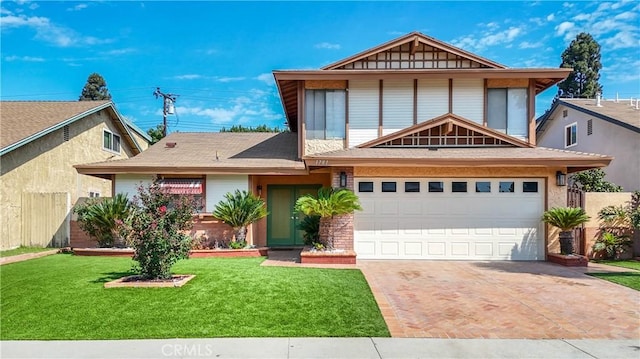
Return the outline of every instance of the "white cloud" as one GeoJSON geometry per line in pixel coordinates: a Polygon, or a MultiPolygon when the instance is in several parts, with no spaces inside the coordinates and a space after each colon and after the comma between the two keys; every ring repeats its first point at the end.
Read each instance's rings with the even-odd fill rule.
{"type": "Polygon", "coordinates": [[[526,49],[539,48],[543,46],[543,43],[541,42],[536,42],[532,43],[527,41],[523,41],[519,46],[520,49],[526,49]]]}
{"type": "Polygon", "coordinates": [[[565,8],[571,8],[575,5],[569,2],[565,2],[561,5],[565,8]]]}
{"type": "Polygon", "coordinates": [[[68,11],[79,11],[87,8],[89,5],[85,3],[81,3],[66,9],[68,11]]]}
{"type": "Polygon", "coordinates": [[[101,52],[101,54],[109,56],[115,56],[127,54],[132,53],[137,51],[136,49],[132,48],[125,48],[121,49],[117,49],[106,51],[101,52]]]}
{"type": "Polygon", "coordinates": [[[14,56],[6,56],[4,60],[9,62],[12,61],[34,62],[44,62],[45,60],[46,59],[40,57],[24,56],[18,56],[12,55],[14,56]]]}
{"type": "Polygon", "coordinates": [[[198,74],[186,74],[182,75],[177,75],[173,77],[173,79],[180,80],[190,80],[199,79],[203,78],[203,76],[198,74]]]}
{"type": "Polygon", "coordinates": [[[575,27],[575,24],[572,22],[568,22],[566,21],[561,23],[555,27],[556,33],[557,35],[561,36],[565,34],[571,30],[575,27]]]}
{"type": "Polygon", "coordinates": [[[477,35],[469,35],[452,41],[453,45],[461,48],[470,49],[474,51],[478,51],[487,47],[500,45],[506,47],[512,46],[512,42],[522,33],[522,28],[513,26],[507,29],[499,31],[494,31],[496,28],[495,22],[483,25],[488,28],[477,35]]]}
{"type": "Polygon", "coordinates": [[[225,83],[232,82],[242,81],[246,79],[245,77],[216,77],[215,80],[219,82],[225,83]]]}
{"type": "Polygon", "coordinates": [[[272,73],[264,73],[259,75],[254,79],[264,82],[269,85],[275,84],[275,80],[272,73]]]}
{"type": "Polygon", "coordinates": [[[625,31],[616,33],[613,37],[605,39],[601,42],[610,49],[631,48],[636,48],[640,47],[640,41],[633,33],[625,31]]]}
{"type": "Polygon", "coordinates": [[[326,42],[322,42],[314,45],[315,48],[324,49],[336,50],[341,48],[341,45],[337,44],[330,43],[326,42]]]}
{"type": "Polygon", "coordinates": [[[36,33],[35,38],[59,47],[84,46],[102,44],[114,41],[109,39],[100,39],[95,37],[82,35],[69,28],[53,24],[47,17],[28,17],[24,15],[9,15],[0,17],[0,29],[7,30],[14,28],[27,27],[33,29],[36,33]]]}
{"type": "Polygon", "coordinates": [[[619,20],[631,20],[635,19],[638,15],[637,12],[633,11],[627,11],[614,16],[614,19],[619,20]]]}
{"type": "Polygon", "coordinates": [[[552,13],[553,14],[549,14],[546,18],[547,21],[553,21],[555,19],[555,15],[552,13]]]}

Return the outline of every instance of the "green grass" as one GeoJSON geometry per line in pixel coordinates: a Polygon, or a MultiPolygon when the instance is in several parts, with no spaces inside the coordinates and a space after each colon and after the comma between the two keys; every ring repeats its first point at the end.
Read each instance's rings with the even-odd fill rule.
{"type": "Polygon", "coordinates": [[[359,270],[350,270],[279,267],[261,267],[262,258],[231,258],[227,259],[197,258],[179,262],[174,268],[174,272],[180,274],[196,274],[195,278],[181,288],[102,288],[105,282],[130,274],[132,260],[125,258],[83,257],[60,254],[2,266],[0,273],[1,340],[24,339],[67,339],[187,338],[228,337],[343,336],[389,336],[389,332],[363,275],[359,270]]]}
{"type": "Polygon", "coordinates": [[[54,248],[53,248],[31,247],[18,247],[18,248],[7,250],[0,251],[0,257],[6,257],[18,255],[28,253],[34,253],[46,251],[56,249],[54,248]]]}
{"type": "Polygon", "coordinates": [[[589,273],[589,275],[612,282],[618,284],[640,291],[640,272],[622,272],[620,273],[589,273]]]}
{"type": "Polygon", "coordinates": [[[630,260],[598,260],[595,262],[608,265],[622,267],[626,268],[640,271],[640,261],[630,260]]]}

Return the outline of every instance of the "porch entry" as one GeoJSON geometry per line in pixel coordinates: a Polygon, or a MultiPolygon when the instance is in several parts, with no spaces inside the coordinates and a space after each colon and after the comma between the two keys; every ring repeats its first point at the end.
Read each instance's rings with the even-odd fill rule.
{"type": "Polygon", "coordinates": [[[307,194],[316,194],[321,185],[267,185],[267,207],[269,214],[267,217],[267,246],[272,247],[297,246],[303,246],[303,231],[297,229],[297,225],[304,219],[304,215],[295,211],[294,208],[296,200],[300,197],[307,194]]]}

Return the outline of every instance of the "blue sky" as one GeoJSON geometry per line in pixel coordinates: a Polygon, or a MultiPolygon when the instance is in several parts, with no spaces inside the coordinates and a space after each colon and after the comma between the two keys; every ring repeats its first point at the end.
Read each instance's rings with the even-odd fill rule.
{"type": "MultiPolygon", "coordinates": [[[[162,122],[161,101],[153,97],[156,86],[164,92],[178,94],[175,116],[169,116],[170,131],[215,131],[233,124],[283,126],[285,119],[271,72],[275,69],[315,69],[413,31],[419,31],[510,67],[559,67],[561,53],[580,31],[590,32],[602,47],[601,81],[605,98],[640,98],[640,2],[624,0],[615,2],[592,1],[458,2],[244,2],[113,1],[75,2],[1,1],[1,69],[0,96],[4,100],[77,100],[89,74],[96,71],[104,76],[118,110],[145,130],[162,122]]],[[[548,107],[557,90],[554,86],[538,97],[536,112],[540,115],[548,107]]]]}

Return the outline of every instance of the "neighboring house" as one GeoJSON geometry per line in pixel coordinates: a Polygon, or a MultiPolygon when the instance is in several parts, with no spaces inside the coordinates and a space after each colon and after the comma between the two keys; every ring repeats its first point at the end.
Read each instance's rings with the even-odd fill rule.
{"type": "Polygon", "coordinates": [[[607,180],[623,187],[625,191],[640,190],[640,111],[637,100],[634,104],[632,100],[601,100],[589,99],[570,99],[562,98],[554,101],[550,110],[537,120],[537,142],[539,146],[591,153],[600,153],[608,155],[614,158],[610,165],[605,170],[607,180]]]}
{"type": "Polygon", "coordinates": [[[557,178],[579,169],[607,166],[611,157],[535,147],[535,96],[565,78],[569,69],[511,69],[419,33],[410,34],[317,70],[273,71],[291,133],[271,134],[249,133],[174,133],[133,159],[75,166],[80,173],[98,176],[115,176],[115,190],[133,195],[135,184],[159,174],[164,186],[174,193],[189,193],[205,198],[204,213],[198,216],[198,228],[217,239],[223,226],[210,215],[217,201],[227,192],[237,188],[251,191],[266,199],[269,216],[252,227],[251,243],[261,246],[300,246],[303,235],[295,228],[301,217],[293,209],[296,198],[323,186],[346,187],[354,190],[361,200],[363,211],[337,218],[336,248],[355,251],[359,258],[399,259],[520,260],[544,260],[548,250],[557,250],[556,236],[539,221],[545,208],[566,205],[566,188],[557,178]]]}
{"type": "Polygon", "coordinates": [[[0,101],[0,162],[1,166],[0,189],[0,229],[1,245],[3,249],[26,245],[64,246],[69,244],[70,210],[79,198],[112,196],[112,182],[110,177],[97,177],[78,174],[73,166],[77,164],[133,157],[147,148],[150,139],[146,134],[120,116],[111,101],[75,101],[71,102],[35,101],[0,101]]]}

